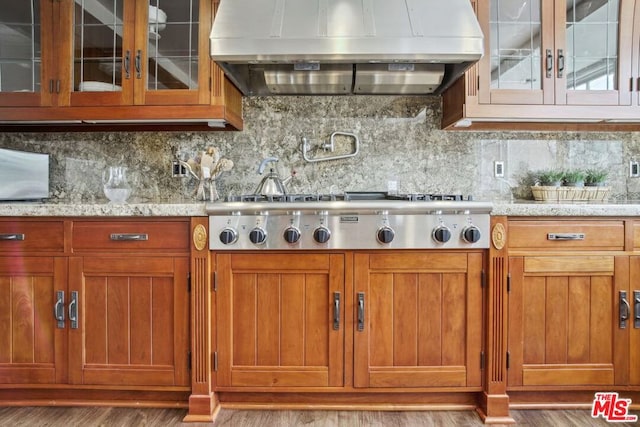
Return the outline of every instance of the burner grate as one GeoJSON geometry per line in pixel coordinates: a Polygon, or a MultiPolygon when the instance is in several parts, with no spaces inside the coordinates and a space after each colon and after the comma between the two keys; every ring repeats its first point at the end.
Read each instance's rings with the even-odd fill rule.
{"type": "Polygon", "coordinates": [[[296,194],[274,195],[267,196],[258,194],[252,194],[236,196],[228,196],[224,201],[229,202],[290,202],[288,203],[299,202],[336,201],[396,200],[405,201],[473,201],[472,196],[465,197],[459,194],[439,194],[419,193],[397,194],[389,194],[385,192],[346,192],[343,194],[296,194]]]}

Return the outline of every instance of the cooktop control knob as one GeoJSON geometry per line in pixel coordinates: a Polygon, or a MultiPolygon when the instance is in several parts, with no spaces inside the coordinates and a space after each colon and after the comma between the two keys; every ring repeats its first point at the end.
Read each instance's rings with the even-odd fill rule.
{"type": "Polygon", "coordinates": [[[440,225],[433,230],[432,235],[433,238],[436,242],[441,243],[445,243],[449,241],[451,237],[451,232],[449,228],[443,225],[440,225]]]}
{"type": "Polygon", "coordinates": [[[481,237],[481,235],[480,231],[477,227],[473,225],[468,225],[470,226],[465,227],[462,232],[462,238],[465,242],[470,243],[475,243],[479,241],[481,237]]]}
{"type": "Polygon", "coordinates": [[[257,228],[252,229],[249,234],[249,238],[251,242],[257,245],[261,245],[265,243],[266,241],[267,235],[265,230],[259,227],[255,227],[257,228]]]}
{"type": "Polygon", "coordinates": [[[324,244],[325,243],[330,239],[331,235],[331,233],[329,229],[323,226],[319,226],[321,227],[318,227],[314,230],[313,237],[316,242],[324,244]]]}
{"type": "Polygon", "coordinates": [[[236,242],[238,238],[238,234],[236,230],[230,227],[228,227],[223,229],[220,233],[219,238],[222,243],[226,245],[232,244],[236,242]]]}
{"type": "Polygon", "coordinates": [[[285,229],[283,237],[284,237],[285,241],[291,244],[298,242],[301,236],[301,234],[299,230],[295,227],[292,226],[285,229]]]}
{"type": "Polygon", "coordinates": [[[378,242],[385,244],[388,244],[392,242],[395,236],[395,232],[394,231],[391,227],[387,226],[383,226],[378,229],[377,234],[377,238],[378,242]]]}

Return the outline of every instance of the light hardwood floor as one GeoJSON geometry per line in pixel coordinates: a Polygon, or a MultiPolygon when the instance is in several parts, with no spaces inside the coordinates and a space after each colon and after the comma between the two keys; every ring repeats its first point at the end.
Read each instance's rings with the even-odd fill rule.
{"type": "MultiPolygon", "coordinates": [[[[476,413],[471,411],[394,412],[366,411],[254,411],[222,410],[215,425],[217,427],[366,427],[416,427],[479,426],[483,425],[476,413]]],[[[181,423],[187,410],[171,409],[94,408],[76,407],[72,408],[50,407],[0,408],[0,427],[65,427],[69,426],[96,427],[167,426],[199,427],[213,425],[202,423],[181,423]]],[[[604,419],[592,419],[588,410],[520,410],[512,412],[518,426],[545,427],[579,426],[584,427],[594,426],[639,427],[640,423],[631,424],[625,423],[608,424],[604,419]]]]}

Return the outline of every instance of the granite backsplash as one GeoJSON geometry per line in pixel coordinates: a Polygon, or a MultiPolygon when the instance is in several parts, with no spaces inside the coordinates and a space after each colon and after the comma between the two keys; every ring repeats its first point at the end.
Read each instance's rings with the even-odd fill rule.
{"type": "MultiPolygon", "coordinates": [[[[397,181],[400,192],[431,192],[473,195],[477,199],[503,199],[531,197],[527,181],[528,171],[550,168],[604,168],[608,170],[613,199],[640,199],[640,179],[629,177],[629,161],[640,160],[640,132],[477,132],[440,130],[441,102],[439,97],[347,96],[343,97],[277,97],[244,99],[244,132],[146,132],[54,133],[0,133],[0,147],[51,154],[50,174],[51,199],[75,201],[105,201],[102,189],[102,173],[110,165],[128,166],[135,201],[186,200],[193,198],[195,182],[188,178],[172,178],[171,161],[176,158],[187,160],[211,146],[218,147],[222,156],[234,161],[234,168],[220,177],[218,187],[221,195],[252,193],[260,180],[256,169],[263,158],[273,156],[280,158],[275,168],[284,177],[295,171],[295,177],[289,185],[289,192],[317,193],[386,190],[389,181],[397,181]],[[361,144],[358,156],[345,159],[313,163],[303,160],[300,140],[305,135],[314,148],[324,143],[335,130],[358,134],[361,144]],[[505,161],[505,178],[493,178],[493,167],[496,160],[505,161]]],[[[339,141],[341,150],[351,149],[349,140],[339,141]]],[[[328,155],[315,148],[309,156],[328,155]]]]}

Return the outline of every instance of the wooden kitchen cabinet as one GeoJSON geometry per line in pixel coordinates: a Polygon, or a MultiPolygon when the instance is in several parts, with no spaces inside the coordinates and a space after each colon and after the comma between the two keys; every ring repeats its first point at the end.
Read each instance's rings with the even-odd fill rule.
{"type": "Polygon", "coordinates": [[[399,252],[356,253],[354,264],[355,291],[354,374],[354,386],[374,388],[448,387],[481,388],[481,360],[483,329],[483,303],[482,282],[483,254],[472,252],[399,252]]]}
{"type": "Polygon", "coordinates": [[[318,253],[293,254],[263,253],[259,255],[248,253],[215,253],[217,315],[216,321],[217,347],[217,371],[215,375],[215,390],[225,390],[249,388],[338,387],[344,385],[344,276],[345,262],[343,254],[318,253]]]}
{"type": "Polygon", "coordinates": [[[568,220],[514,220],[509,222],[509,274],[510,282],[508,298],[508,390],[530,390],[546,386],[599,387],[627,384],[629,365],[628,329],[622,329],[620,323],[620,306],[623,292],[628,293],[630,268],[628,255],[623,255],[625,234],[623,221],[613,220],[572,221],[568,220]]]}
{"type": "Polygon", "coordinates": [[[640,358],[640,269],[640,256],[630,256],[630,286],[627,298],[630,305],[629,320],[624,328],[628,331],[629,343],[628,363],[629,369],[629,377],[628,384],[634,386],[640,386],[640,365],[638,362],[640,358]]]}
{"type": "Polygon", "coordinates": [[[112,123],[204,123],[214,127],[229,124],[238,129],[242,127],[240,94],[210,58],[209,35],[217,3],[212,0],[189,0],[185,2],[161,2],[157,0],[60,1],[32,0],[20,6],[22,14],[7,14],[7,25],[26,33],[30,6],[36,13],[30,22],[35,35],[13,43],[20,56],[15,60],[10,52],[7,58],[2,57],[5,80],[11,84],[0,85],[0,122],[14,125],[23,122],[55,122],[70,125],[112,123]],[[34,68],[30,85],[25,73],[15,71],[24,64],[34,68]],[[26,106],[39,108],[15,108],[26,106]]]}
{"type": "Polygon", "coordinates": [[[48,0],[26,0],[14,3],[2,1],[2,14],[0,18],[0,24],[6,31],[0,39],[0,111],[5,107],[32,107],[64,105],[65,99],[69,92],[62,84],[66,74],[63,68],[68,65],[59,59],[60,47],[64,42],[61,29],[70,26],[61,12],[61,3],[48,0]]]}
{"type": "Polygon", "coordinates": [[[90,221],[74,221],[72,243],[73,256],[69,259],[70,318],[69,335],[69,381],[73,384],[151,386],[189,386],[189,308],[188,286],[189,264],[189,223],[184,221],[127,221],[111,220],[106,222],[90,221]]]}
{"type": "Polygon", "coordinates": [[[29,222],[17,220],[11,221],[0,220],[0,306],[4,308],[0,312],[0,384],[52,384],[66,381],[67,363],[66,331],[63,324],[59,325],[55,316],[63,317],[65,309],[64,298],[67,288],[67,266],[63,244],[63,226],[61,221],[47,221],[29,222]]]}
{"type": "Polygon", "coordinates": [[[496,0],[472,0],[485,37],[485,56],[443,95],[443,127],[464,127],[489,128],[493,126],[523,128],[522,122],[545,123],[537,126],[553,127],[552,123],[583,122],[583,126],[608,120],[637,121],[636,82],[638,75],[638,35],[640,20],[636,12],[640,6],[636,0],[606,0],[585,3],[574,0],[545,0],[500,2],[496,0]]]}

